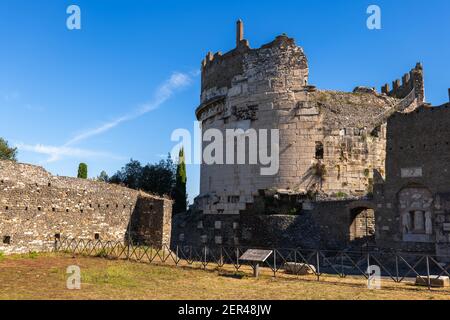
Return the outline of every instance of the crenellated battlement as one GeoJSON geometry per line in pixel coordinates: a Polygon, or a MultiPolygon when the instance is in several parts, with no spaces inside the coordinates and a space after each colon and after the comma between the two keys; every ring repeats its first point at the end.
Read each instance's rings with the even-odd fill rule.
{"type": "Polygon", "coordinates": [[[208,52],[206,56],[202,61],[201,65],[202,67],[202,71],[209,68],[214,65],[226,63],[231,57],[239,55],[243,55],[243,54],[251,49],[247,40],[244,40],[240,46],[224,54],[223,55],[221,51],[219,51],[213,54],[212,52],[208,52]]]}
{"type": "Polygon", "coordinates": [[[212,52],[208,52],[206,56],[202,61],[201,65],[202,75],[202,92],[215,87],[218,88],[226,87],[227,88],[231,87],[232,80],[235,76],[243,73],[244,56],[251,50],[248,40],[243,39],[244,30],[242,21],[238,19],[236,31],[236,47],[223,55],[220,51],[213,54],[212,52]]]}
{"type": "Polygon", "coordinates": [[[212,52],[208,52],[205,58],[202,62],[202,70],[214,64],[219,64],[226,61],[227,57],[233,56],[237,53],[242,53],[250,49],[249,41],[244,39],[244,26],[243,22],[240,18],[236,24],[236,47],[225,55],[225,58],[220,51],[213,54],[212,52]]]}
{"type": "Polygon", "coordinates": [[[410,72],[403,75],[402,79],[397,79],[392,82],[392,88],[388,83],[381,87],[381,92],[389,96],[397,98],[402,99],[408,96],[414,88],[416,97],[420,102],[425,102],[424,86],[423,67],[421,63],[417,63],[415,67],[410,72]]]}
{"type": "Polygon", "coordinates": [[[295,81],[303,85],[307,82],[308,72],[307,60],[302,48],[297,46],[294,39],[287,36],[285,34],[277,36],[273,41],[255,49],[251,48],[248,40],[244,39],[244,28],[243,23],[240,19],[237,23],[236,34],[236,47],[230,51],[224,54],[220,52],[213,53],[209,52],[203,60],[201,64],[202,68],[202,95],[206,97],[212,98],[218,95],[223,95],[232,88],[234,79],[239,78],[245,79],[254,77],[255,74],[268,79],[273,79],[277,78],[277,70],[290,69],[292,73],[290,81],[295,81]]]}
{"type": "Polygon", "coordinates": [[[225,87],[230,88],[232,80],[235,76],[243,73],[244,56],[245,52],[251,51],[249,47],[238,47],[224,54],[220,52],[213,54],[210,51],[202,62],[202,91],[210,89],[214,87],[220,88],[225,87]]]}

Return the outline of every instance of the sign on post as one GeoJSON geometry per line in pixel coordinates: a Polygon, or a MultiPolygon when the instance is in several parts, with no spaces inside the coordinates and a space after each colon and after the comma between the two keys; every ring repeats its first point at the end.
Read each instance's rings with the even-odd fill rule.
{"type": "Polygon", "coordinates": [[[251,262],[253,269],[255,278],[259,276],[259,267],[260,263],[264,263],[270,256],[273,252],[272,250],[271,250],[270,250],[248,249],[239,259],[239,260],[251,262]]]}

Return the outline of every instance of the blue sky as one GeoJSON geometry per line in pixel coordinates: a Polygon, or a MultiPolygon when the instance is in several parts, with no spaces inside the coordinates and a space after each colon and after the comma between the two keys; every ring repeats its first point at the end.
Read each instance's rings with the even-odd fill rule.
{"type": "MultiPolygon", "coordinates": [[[[159,161],[176,144],[169,139],[173,130],[179,128],[193,129],[195,119],[194,112],[199,103],[200,78],[198,72],[201,61],[208,51],[227,51],[233,48],[235,40],[235,21],[241,17],[245,23],[245,35],[253,47],[258,47],[282,33],[294,37],[307,54],[310,68],[310,82],[320,88],[349,91],[358,85],[379,86],[402,76],[420,60],[425,68],[427,100],[435,105],[448,101],[447,90],[450,86],[450,4],[449,0],[344,1],[242,1],[213,2],[209,1],[79,0],[0,0],[0,38],[2,42],[0,53],[0,136],[21,147],[18,160],[43,166],[54,174],[75,176],[80,160],[88,163],[90,176],[96,176],[104,169],[111,175],[131,158],[147,163],[159,161]],[[382,30],[366,29],[366,8],[372,4],[380,5],[382,12],[382,30]],[[82,29],[70,31],[66,27],[66,8],[74,3],[81,8],[82,29]]],[[[199,166],[188,166],[188,188],[191,198],[197,194],[199,182],[199,166]]]]}

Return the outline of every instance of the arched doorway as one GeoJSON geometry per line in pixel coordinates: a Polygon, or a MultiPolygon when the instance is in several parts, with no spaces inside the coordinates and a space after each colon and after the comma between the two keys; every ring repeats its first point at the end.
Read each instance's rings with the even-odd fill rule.
{"type": "Polygon", "coordinates": [[[361,201],[353,203],[349,206],[349,242],[366,243],[373,242],[375,239],[375,228],[376,224],[375,217],[375,208],[373,204],[369,202],[361,201]]]}
{"type": "Polygon", "coordinates": [[[374,237],[375,233],[375,213],[373,209],[369,208],[356,208],[351,211],[351,222],[349,232],[350,230],[350,241],[360,240],[368,238],[374,237]]]}

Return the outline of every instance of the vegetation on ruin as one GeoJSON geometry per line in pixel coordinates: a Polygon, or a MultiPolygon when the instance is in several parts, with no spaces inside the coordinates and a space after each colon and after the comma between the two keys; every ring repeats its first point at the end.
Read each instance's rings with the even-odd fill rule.
{"type": "Polygon", "coordinates": [[[380,115],[394,107],[400,100],[375,93],[350,92],[328,91],[320,90],[315,92],[313,96],[319,107],[324,118],[324,122],[336,129],[349,128],[370,128],[376,125],[380,115]]]}
{"type": "Polygon", "coordinates": [[[336,198],[347,198],[348,196],[349,195],[343,192],[337,192],[335,195],[336,198]]]}
{"type": "Polygon", "coordinates": [[[10,147],[8,142],[4,139],[0,137],[0,160],[8,160],[17,161],[17,148],[10,147]]]}
{"type": "Polygon", "coordinates": [[[87,179],[88,177],[88,169],[87,164],[84,163],[80,163],[78,168],[78,172],[77,177],[81,179],[87,179]]]}
{"type": "Polygon", "coordinates": [[[194,268],[144,264],[121,260],[112,260],[66,255],[41,254],[33,260],[26,257],[7,256],[0,263],[0,282],[2,286],[0,293],[0,299],[147,299],[178,300],[227,299],[240,300],[279,299],[283,300],[322,299],[355,300],[385,300],[389,299],[404,300],[450,300],[449,289],[434,289],[430,291],[425,287],[417,287],[407,282],[398,284],[382,280],[382,290],[368,290],[365,279],[361,277],[352,277],[342,278],[324,275],[318,283],[315,276],[294,276],[280,273],[275,279],[269,269],[262,268],[259,280],[251,277],[252,271],[250,267],[243,267],[238,274],[226,265],[222,268],[210,267],[203,271],[200,264],[194,268]],[[66,268],[71,265],[78,265],[81,270],[81,290],[68,290],[66,286],[67,275],[66,268]]]}

